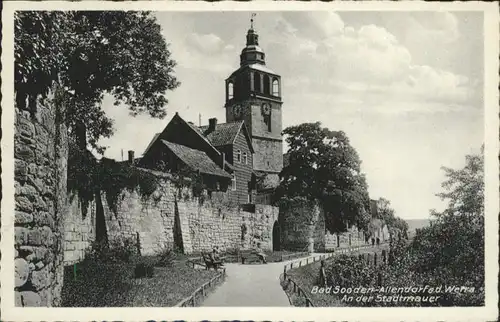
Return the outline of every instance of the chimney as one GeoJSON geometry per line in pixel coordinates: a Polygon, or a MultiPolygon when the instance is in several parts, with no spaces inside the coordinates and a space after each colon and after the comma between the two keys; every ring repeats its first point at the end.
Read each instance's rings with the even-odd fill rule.
{"type": "Polygon", "coordinates": [[[128,160],[130,164],[133,164],[134,162],[134,152],[133,150],[129,150],[128,153],[128,160]]]}
{"type": "Polygon", "coordinates": [[[208,129],[210,132],[215,130],[217,125],[217,118],[210,118],[209,121],[209,125],[208,129]]]}

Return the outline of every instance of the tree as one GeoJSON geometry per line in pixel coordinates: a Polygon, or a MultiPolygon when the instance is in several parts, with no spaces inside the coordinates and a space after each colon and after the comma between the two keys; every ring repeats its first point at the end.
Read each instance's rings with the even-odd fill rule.
{"type": "Polygon", "coordinates": [[[377,207],[378,209],[377,214],[378,218],[382,220],[387,226],[392,235],[400,233],[405,239],[408,235],[408,225],[406,221],[395,215],[395,211],[391,206],[390,201],[384,198],[379,198],[377,201],[377,207]]]}
{"type": "Polygon", "coordinates": [[[322,128],[320,122],[306,123],[286,128],[283,133],[289,146],[287,157],[289,161],[280,174],[280,184],[276,192],[278,198],[289,198],[302,197],[312,201],[317,200],[325,212],[325,222],[327,229],[333,232],[345,231],[346,227],[354,224],[365,230],[371,217],[369,210],[369,199],[366,180],[360,169],[361,162],[355,149],[351,146],[345,133],[341,131],[331,131],[326,128],[322,128]]]}
{"type": "Polygon", "coordinates": [[[105,94],[110,94],[115,98],[115,105],[125,104],[134,116],[145,112],[156,118],[163,118],[166,114],[165,108],[168,102],[164,94],[180,85],[173,73],[176,64],[172,57],[155,17],[150,12],[110,11],[18,11],[15,16],[15,78],[16,100],[18,108],[34,110],[38,96],[45,97],[55,81],[68,92],[66,120],[70,132],[85,146],[87,142],[100,153],[104,149],[96,144],[101,137],[110,137],[113,133],[113,122],[105,114],[100,105],[105,94]]]}
{"type": "Polygon", "coordinates": [[[475,292],[471,294],[466,294],[447,296],[445,305],[484,305],[484,175],[483,170],[484,156],[483,151],[478,155],[472,155],[466,156],[466,164],[464,168],[458,170],[443,168],[447,178],[442,185],[445,191],[437,195],[449,202],[447,207],[443,212],[431,211],[435,219],[431,226],[419,230],[412,243],[410,249],[412,256],[413,269],[425,276],[427,281],[439,284],[468,286],[475,287],[475,292]]]}

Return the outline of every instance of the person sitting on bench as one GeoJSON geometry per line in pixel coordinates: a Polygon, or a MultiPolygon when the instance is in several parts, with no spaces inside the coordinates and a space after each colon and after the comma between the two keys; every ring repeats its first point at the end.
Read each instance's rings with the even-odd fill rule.
{"type": "Polygon", "coordinates": [[[264,264],[267,264],[266,257],[266,255],[264,251],[262,250],[260,242],[259,244],[258,242],[257,247],[255,250],[255,253],[264,264]]]}
{"type": "Polygon", "coordinates": [[[223,266],[223,263],[221,257],[220,259],[220,255],[219,250],[217,246],[216,245],[213,249],[211,256],[214,263],[219,265],[222,266],[223,266]]]}

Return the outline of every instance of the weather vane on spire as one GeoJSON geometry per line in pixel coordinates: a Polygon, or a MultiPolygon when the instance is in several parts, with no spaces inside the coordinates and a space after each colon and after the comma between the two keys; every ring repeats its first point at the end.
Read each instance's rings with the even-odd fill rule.
{"type": "Polygon", "coordinates": [[[251,16],[250,23],[251,21],[251,29],[253,29],[254,25],[253,27],[254,19],[253,19],[256,15],[256,13],[252,13],[251,16]]]}

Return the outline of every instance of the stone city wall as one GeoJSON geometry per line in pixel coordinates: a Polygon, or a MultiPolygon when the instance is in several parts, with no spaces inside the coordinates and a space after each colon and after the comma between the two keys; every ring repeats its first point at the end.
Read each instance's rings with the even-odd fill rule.
{"type": "Polygon", "coordinates": [[[64,265],[69,265],[80,262],[84,259],[86,252],[91,246],[95,239],[96,215],[96,204],[95,200],[89,201],[82,200],[77,193],[70,192],[68,195],[68,210],[63,218],[64,236],[64,241],[63,245],[64,253],[64,265]]]}
{"type": "Polygon", "coordinates": [[[67,207],[66,197],[67,191],[67,163],[68,145],[66,128],[59,121],[63,108],[54,102],[52,94],[47,99],[37,100],[36,105],[25,109],[15,108],[14,158],[15,206],[15,306],[59,306],[63,279],[63,223],[62,219],[67,207]]]}
{"type": "Polygon", "coordinates": [[[156,191],[146,197],[142,196],[136,191],[132,192],[125,190],[119,194],[115,213],[103,191],[102,200],[108,237],[110,243],[126,238],[135,240],[139,243],[141,254],[146,255],[158,253],[165,247],[174,247],[188,254],[212,249],[216,245],[223,250],[228,249],[253,247],[259,242],[263,248],[272,249],[272,227],[278,216],[278,209],[272,206],[256,205],[255,213],[241,210],[239,206],[229,203],[227,195],[223,193],[213,193],[210,197],[206,192],[202,198],[193,196],[191,189],[187,188],[178,189],[167,176],[160,184],[156,191]]]}
{"type": "Polygon", "coordinates": [[[314,202],[297,199],[288,204],[280,207],[280,218],[283,231],[282,236],[284,249],[289,250],[305,250],[310,242],[311,235],[313,238],[314,245],[313,249],[317,252],[328,252],[333,251],[338,248],[343,248],[351,246],[356,246],[365,245],[365,234],[354,226],[350,227],[346,232],[338,233],[331,233],[325,229],[325,222],[324,213],[314,202]]]}

